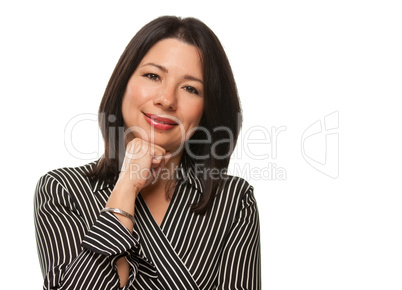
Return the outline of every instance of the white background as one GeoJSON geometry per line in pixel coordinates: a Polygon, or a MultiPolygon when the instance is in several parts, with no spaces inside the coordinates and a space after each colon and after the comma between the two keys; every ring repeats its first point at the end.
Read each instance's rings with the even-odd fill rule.
{"type": "MultiPolygon", "coordinates": [[[[1,51],[0,55],[1,131],[1,173],[2,189],[0,214],[2,258],[2,288],[41,289],[42,280],[36,250],[33,221],[33,196],[36,183],[41,175],[58,167],[83,165],[90,160],[81,160],[66,150],[63,133],[69,120],[80,114],[96,114],[105,86],[120,55],[131,37],[147,22],[161,15],[193,16],[202,20],[215,31],[225,48],[233,68],[242,102],[245,120],[242,134],[260,125],[270,131],[272,127],[287,127],[277,137],[277,157],[255,160],[248,152],[271,154],[272,144],[240,145],[231,163],[231,169],[246,167],[264,169],[273,164],[286,172],[286,179],[264,178],[241,172],[254,186],[260,212],[262,255],[263,289],[402,289],[402,248],[401,131],[402,119],[397,99],[402,97],[402,19],[402,11],[397,1],[266,1],[248,1],[240,3],[217,1],[108,1],[2,1],[0,7],[1,51]],[[333,112],[339,112],[339,178],[332,178],[318,171],[305,161],[301,152],[301,136],[309,126],[333,112]]],[[[87,121],[77,125],[72,136],[77,148],[83,152],[102,152],[96,122],[87,121]]],[[[325,134],[319,134],[305,144],[310,156],[317,161],[325,155],[325,134]]],[[[261,130],[253,135],[253,139],[262,139],[265,134],[261,130]]]]}

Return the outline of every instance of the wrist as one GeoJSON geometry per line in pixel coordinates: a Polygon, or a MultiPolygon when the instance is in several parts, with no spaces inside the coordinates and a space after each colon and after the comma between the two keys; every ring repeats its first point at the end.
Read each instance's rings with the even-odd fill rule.
{"type": "Polygon", "coordinates": [[[137,197],[140,192],[141,191],[143,187],[140,186],[136,184],[135,184],[133,185],[132,185],[134,196],[137,197]]]}
{"type": "Polygon", "coordinates": [[[120,176],[115,186],[115,188],[119,188],[123,191],[127,192],[129,194],[134,194],[135,198],[137,196],[144,186],[142,183],[137,180],[132,178],[127,175],[122,175],[124,176],[120,176]]]}
{"type": "Polygon", "coordinates": [[[111,212],[117,214],[118,214],[127,218],[134,224],[135,223],[134,216],[127,212],[118,208],[105,207],[105,208],[101,210],[101,214],[103,212],[111,212]]]}

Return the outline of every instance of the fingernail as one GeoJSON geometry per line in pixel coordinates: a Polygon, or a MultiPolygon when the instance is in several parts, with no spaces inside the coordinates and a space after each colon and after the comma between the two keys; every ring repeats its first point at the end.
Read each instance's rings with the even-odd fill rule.
{"type": "Polygon", "coordinates": [[[161,155],[158,155],[151,157],[155,160],[161,160],[163,156],[161,155]]]}

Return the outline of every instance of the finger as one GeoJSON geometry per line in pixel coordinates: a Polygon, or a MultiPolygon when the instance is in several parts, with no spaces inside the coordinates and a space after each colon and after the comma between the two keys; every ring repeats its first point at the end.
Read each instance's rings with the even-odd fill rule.
{"type": "Polygon", "coordinates": [[[150,151],[153,156],[157,156],[166,154],[166,150],[162,147],[158,145],[151,143],[149,143],[150,149],[150,151]]]}
{"type": "Polygon", "coordinates": [[[163,157],[164,164],[168,163],[171,157],[171,153],[170,152],[166,152],[166,153],[163,157]]]}
{"type": "Polygon", "coordinates": [[[154,144],[151,148],[151,154],[152,160],[150,161],[154,164],[160,164],[163,160],[163,158],[166,153],[165,149],[162,148],[162,147],[155,145],[154,144]]]}
{"type": "Polygon", "coordinates": [[[155,155],[157,156],[152,156],[151,163],[152,168],[153,168],[157,167],[161,165],[162,162],[163,164],[163,155],[155,155]]]}
{"type": "Polygon", "coordinates": [[[128,143],[127,148],[126,146],[125,158],[131,160],[137,160],[142,158],[146,155],[147,151],[147,144],[144,143],[144,141],[138,138],[136,138],[134,139],[128,143]]]}
{"type": "Polygon", "coordinates": [[[171,157],[171,153],[169,152],[168,152],[162,156],[157,156],[152,160],[151,165],[152,168],[161,167],[161,168],[165,167],[166,164],[166,162],[167,164],[171,157]]]}

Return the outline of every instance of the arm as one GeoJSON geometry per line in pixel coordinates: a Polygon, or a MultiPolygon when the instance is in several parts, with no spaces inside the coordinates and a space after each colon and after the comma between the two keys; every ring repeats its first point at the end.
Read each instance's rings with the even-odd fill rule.
{"type": "Polygon", "coordinates": [[[257,207],[252,188],[244,194],[241,201],[240,208],[237,214],[225,245],[223,251],[219,272],[218,284],[217,289],[261,289],[260,244],[259,220],[257,207]]]}
{"type": "Polygon", "coordinates": [[[138,247],[138,236],[132,235],[119,221],[113,214],[103,212],[90,230],[74,207],[74,202],[69,194],[59,181],[49,175],[45,175],[39,180],[35,194],[34,206],[36,235],[39,258],[44,279],[44,289],[77,289],[81,287],[85,289],[119,289],[120,282],[116,269],[116,260],[125,256],[130,265],[130,276],[128,286],[134,281],[139,265],[129,253],[129,249],[138,247]]]}
{"type": "MultiPolygon", "coordinates": [[[[139,247],[139,234],[133,231],[133,225],[131,220],[119,214],[102,213],[91,228],[85,223],[79,213],[74,207],[75,202],[62,184],[50,175],[46,175],[40,179],[36,189],[35,198],[35,225],[38,250],[42,272],[45,279],[44,284],[44,289],[119,289],[119,285],[125,289],[129,288],[134,281],[138,271],[139,247]]],[[[134,215],[135,200],[139,191],[152,181],[152,177],[136,173],[150,172],[151,168],[156,169],[163,166],[170,157],[162,147],[154,146],[140,139],[135,139],[129,142],[126,155],[120,176],[106,205],[108,207],[118,208],[134,215]],[[133,164],[137,172],[130,170],[133,164]]]]}
{"type": "MultiPolygon", "coordinates": [[[[107,202],[106,207],[118,208],[134,216],[135,201],[137,196],[141,189],[147,186],[153,179],[151,169],[156,170],[163,167],[170,158],[170,153],[166,154],[166,152],[162,147],[154,145],[140,139],[135,138],[126,145],[126,154],[124,159],[119,177],[114,189],[107,202]]],[[[130,268],[129,262],[123,257],[117,260],[116,264],[121,287],[125,286],[129,280],[130,268]]],[[[133,232],[133,224],[131,220],[126,217],[119,214],[115,214],[116,218],[125,226],[128,231],[133,232]]]]}

